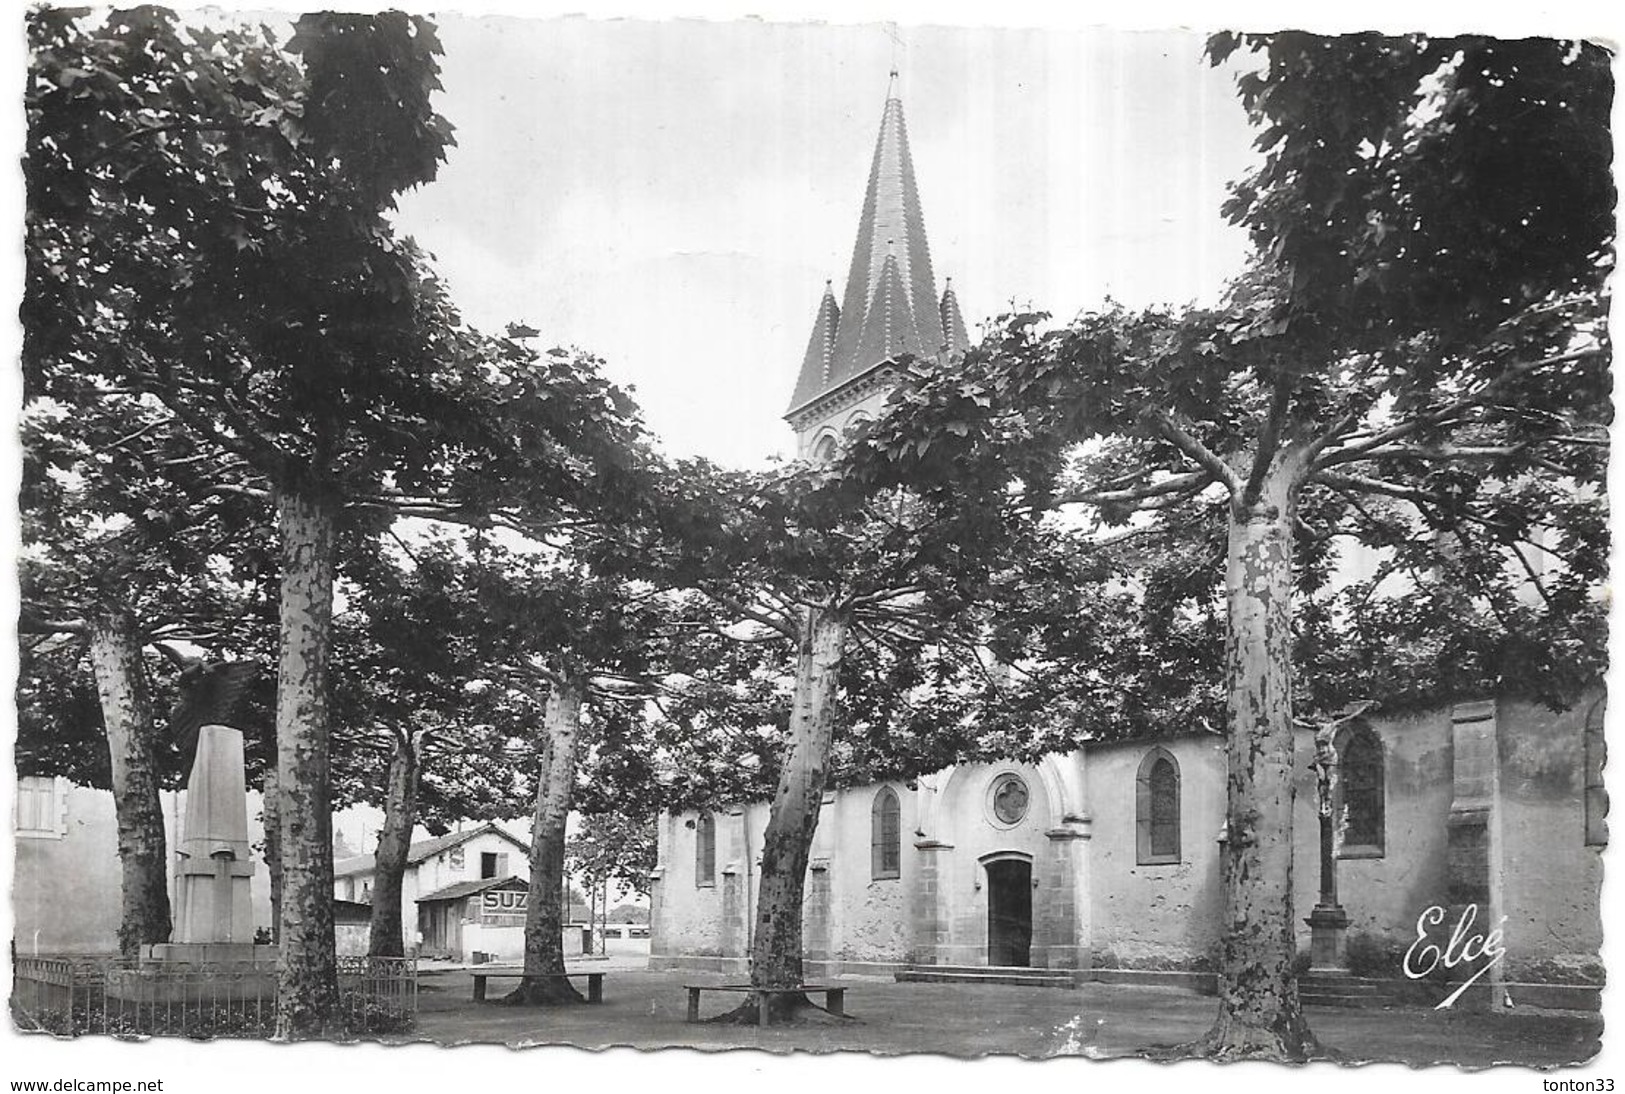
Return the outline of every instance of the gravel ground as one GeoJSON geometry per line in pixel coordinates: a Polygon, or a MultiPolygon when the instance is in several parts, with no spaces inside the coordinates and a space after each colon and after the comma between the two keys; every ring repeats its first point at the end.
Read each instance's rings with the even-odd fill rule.
{"type": "MultiPolygon", "coordinates": [[[[421,975],[420,1015],[414,1038],[442,1044],[570,1045],[583,1048],[684,1046],[705,1050],[752,1048],[775,1052],[865,1052],[886,1055],[925,1053],[968,1057],[986,1055],[1121,1057],[1196,1038],[1213,1018],[1214,1000],[1171,989],[1094,984],[1075,990],[965,984],[903,984],[877,979],[846,978],[848,1022],[831,1018],[787,1028],[687,1024],[685,983],[723,983],[716,975],[650,971],[615,961],[574,966],[607,971],[603,1006],[516,1008],[472,1001],[472,977],[464,968],[429,971],[421,975]]],[[[1600,1051],[1601,1016],[1565,1013],[1475,1014],[1407,1008],[1359,1010],[1310,1007],[1309,1021],[1326,1050],[1342,1062],[1445,1063],[1477,1068],[1505,1062],[1548,1068],[1581,1063],[1600,1051]]],[[[737,996],[705,996],[701,1013],[708,1015],[727,1009],[737,996]]],[[[501,996],[501,984],[491,984],[492,999],[501,996]]]]}

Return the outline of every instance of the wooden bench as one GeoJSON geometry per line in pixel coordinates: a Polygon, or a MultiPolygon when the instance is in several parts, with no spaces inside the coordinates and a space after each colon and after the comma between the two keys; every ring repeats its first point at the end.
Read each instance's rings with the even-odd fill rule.
{"type": "MultiPolygon", "coordinates": [[[[585,976],[588,980],[588,992],[587,1003],[592,1004],[601,1004],[603,1000],[602,984],[606,974],[602,971],[537,974],[539,978],[566,979],[585,976]]],[[[490,979],[523,979],[525,975],[524,970],[510,969],[502,970],[474,970],[473,999],[477,1002],[486,1000],[486,981],[490,979]]]]}
{"type": "MultiPolygon", "coordinates": [[[[823,993],[825,998],[825,1008],[831,1015],[844,1016],[845,987],[811,984],[806,984],[788,988],[753,988],[750,984],[740,985],[685,985],[688,995],[687,1021],[691,1023],[699,1021],[699,1009],[701,994],[706,991],[719,992],[748,993],[753,991],[768,995],[781,995],[815,993],[823,993]]],[[[759,1005],[758,1012],[760,1026],[767,1027],[770,1008],[759,1005]]]]}

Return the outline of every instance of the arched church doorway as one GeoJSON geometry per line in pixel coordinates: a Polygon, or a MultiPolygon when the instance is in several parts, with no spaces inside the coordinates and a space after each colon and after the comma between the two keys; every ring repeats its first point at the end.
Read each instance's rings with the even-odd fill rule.
{"type": "Polygon", "coordinates": [[[1025,967],[1030,965],[1032,929],[1032,863],[1024,857],[993,858],[985,863],[988,898],[988,965],[1005,967],[1025,967]]]}

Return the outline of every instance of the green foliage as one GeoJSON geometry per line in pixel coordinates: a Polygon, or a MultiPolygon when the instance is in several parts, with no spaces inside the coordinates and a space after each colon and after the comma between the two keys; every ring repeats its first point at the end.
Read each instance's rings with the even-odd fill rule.
{"type": "Polygon", "coordinates": [[[1528,327],[1528,309],[1552,299],[1599,294],[1612,263],[1615,200],[1608,121],[1613,95],[1608,51],[1597,43],[1546,39],[1355,35],[1335,38],[1285,32],[1273,35],[1217,35],[1208,48],[1215,65],[1242,48],[1262,67],[1238,78],[1242,101],[1260,131],[1257,144],[1267,157],[1254,175],[1236,184],[1225,212],[1249,230],[1286,288],[1274,317],[1301,337],[1315,337],[1296,328],[1322,328],[1331,347],[1387,354],[1406,353],[1399,343],[1421,335],[1437,356],[1480,351],[1485,335],[1509,321],[1528,327]]]}
{"type": "Polygon", "coordinates": [[[417,16],[303,16],[285,53],[268,30],[186,28],[160,8],[91,20],[38,11],[29,20],[33,64],[28,91],[28,219],[24,368],[29,392],[79,404],[117,390],[143,393],[169,409],[196,446],[235,456],[271,485],[334,491],[371,504],[478,520],[494,496],[550,520],[557,503],[622,496],[638,426],[631,400],[604,382],[593,359],[560,351],[542,355],[511,338],[488,337],[466,328],[418,249],[383,218],[397,192],[432,178],[450,140],[449,126],[427,104],[438,83],[433,28],[417,16]]]}
{"type": "Polygon", "coordinates": [[[1608,571],[1605,488],[1609,383],[1605,279],[1614,262],[1607,112],[1612,93],[1603,50],[1575,42],[1283,35],[1215,38],[1216,60],[1244,45],[1261,53],[1264,67],[1241,76],[1243,99],[1263,127],[1264,166],[1237,187],[1227,213],[1252,230],[1258,257],[1221,308],[1131,313],[1113,304],[1056,328],[1043,313],[1014,314],[956,370],[920,370],[850,457],[855,476],[878,487],[905,482],[939,500],[959,502],[959,481],[993,477],[1037,509],[1081,508],[1096,530],[1185,542],[1186,572],[1163,565],[1136,586],[1148,617],[1200,619],[1223,579],[1223,521],[1256,505],[1266,478],[1289,478],[1296,533],[1298,700],[1305,710],[1328,710],[1363,692],[1407,705],[1489,690],[1526,692],[1562,704],[1605,665],[1599,585],[1608,571]],[[1377,551],[1378,573],[1350,587],[1337,571],[1349,544],[1377,551]]]}
{"type": "Polygon", "coordinates": [[[569,839],[566,846],[566,867],[571,874],[585,881],[591,889],[614,882],[619,899],[631,893],[648,894],[650,874],[656,864],[657,849],[653,814],[634,814],[622,811],[585,817],[578,833],[569,839]]]}

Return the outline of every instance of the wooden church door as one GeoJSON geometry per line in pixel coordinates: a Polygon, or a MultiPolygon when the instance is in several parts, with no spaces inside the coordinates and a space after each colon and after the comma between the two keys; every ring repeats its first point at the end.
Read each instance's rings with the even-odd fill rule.
{"type": "Polygon", "coordinates": [[[1031,863],[1017,859],[1002,859],[986,863],[988,890],[988,962],[990,966],[1025,967],[1030,964],[1030,947],[1032,931],[1032,902],[1031,863]]]}

